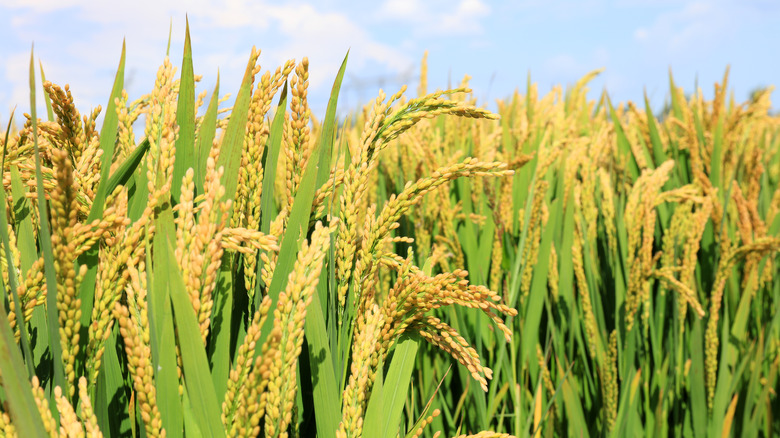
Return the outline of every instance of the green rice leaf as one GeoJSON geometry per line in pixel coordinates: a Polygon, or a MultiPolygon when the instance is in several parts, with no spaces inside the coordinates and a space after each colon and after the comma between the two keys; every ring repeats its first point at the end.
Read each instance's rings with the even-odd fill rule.
{"type": "Polygon", "coordinates": [[[184,47],[176,117],[179,130],[175,145],[175,157],[173,171],[172,195],[174,202],[178,203],[181,190],[181,182],[187,169],[195,167],[195,88],[192,53],[188,18],[186,20],[186,27],[184,47]]]}
{"type": "MultiPolygon", "coordinates": [[[[54,118],[53,110],[50,97],[49,97],[48,93],[43,93],[47,112],[48,121],[52,122],[55,121],[55,116],[54,118]]],[[[39,66],[41,77],[42,84],[46,82],[43,66],[41,61],[39,59],[39,66]]]]}
{"type": "MultiPolygon", "coordinates": [[[[275,116],[272,123],[264,162],[263,183],[261,195],[261,226],[260,230],[265,233],[269,232],[272,219],[271,212],[273,211],[274,195],[274,184],[283,135],[284,121],[284,116],[287,106],[287,89],[288,85],[286,81],[281,93],[275,116]]],[[[260,267],[258,266],[258,274],[260,267]]]]}
{"type": "MultiPolygon", "coordinates": [[[[280,293],[286,286],[289,274],[292,270],[299,248],[306,236],[318,175],[318,164],[322,159],[324,143],[328,141],[327,137],[315,145],[301,179],[298,191],[294,199],[287,228],[282,239],[275,269],[267,294],[272,299],[272,309],[276,304],[280,293]]],[[[317,417],[318,435],[322,437],[330,437],[335,435],[339,417],[326,419],[327,413],[340,406],[335,383],[317,384],[321,379],[333,380],[326,371],[331,365],[330,349],[324,317],[317,320],[310,315],[305,322],[305,331],[310,347],[310,353],[323,351],[326,356],[321,366],[316,366],[320,359],[312,360],[312,379],[314,390],[315,413],[317,417]],[[313,333],[323,333],[323,336],[308,337],[313,333]],[[320,327],[312,330],[313,323],[320,327]],[[319,371],[325,373],[320,376],[319,371]]],[[[343,63],[335,81],[325,120],[334,120],[339,89],[346,65],[343,63]]],[[[273,318],[268,318],[262,330],[260,338],[256,345],[262,345],[273,327],[273,318]]],[[[321,312],[322,305],[316,292],[311,307],[312,313],[321,312]]],[[[258,348],[255,355],[259,354],[258,348]]]]}
{"type": "Polygon", "coordinates": [[[170,437],[183,437],[183,414],[182,401],[179,395],[179,379],[176,352],[176,338],[174,326],[174,318],[170,300],[171,289],[170,280],[171,263],[175,263],[168,254],[169,239],[174,236],[173,217],[170,208],[167,204],[156,221],[157,230],[153,239],[153,252],[151,261],[147,251],[147,288],[149,289],[148,300],[152,358],[159,407],[163,425],[170,437]]]}
{"type": "Polygon", "coordinates": [[[208,350],[211,367],[211,375],[218,401],[224,401],[233,353],[231,349],[231,340],[233,336],[234,286],[234,255],[229,252],[225,252],[222,257],[220,268],[218,272],[217,284],[214,295],[214,305],[211,317],[211,323],[208,350]]]}
{"type": "Polygon", "coordinates": [[[125,436],[131,429],[129,414],[123,410],[117,409],[117,406],[125,406],[129,404],[129,396],[126,390],[126,385],[132,385],[124,379],[117,351],[118,326],[115,324],[105,343],[105,353],[102,365],[95,388],[94,403],[94,410],[101,430],[105,436],[125,436]]]}
{"type": "Polygon", "coordinates": [[[322,305],[316,292],[312,299],[312,303],[308,306],[304,330],[305,337],[308,345],[316,423],[317,427],[317,433],[319,437],[335,437],[339,422],[342,417],[338,383],[336,379],[337,375],[333,366],[333,361],[326,330],[325,317],[322,312],[322,305]]]}
{"type": "Polygon", "coordinates": [[[168,260],[168,283],[170,290],[170,300],[173,308],[183,366],[183,376],[194,414],[201,432],[210,437],[225,437],[225,432],[220,417],[221,408],[217,402],[217,398],[211,378],[206,352],[201,338],[200,331],[196,316],[185,287],[181,273],[173,255],[174,250],[169,240],[166,246],[160,245],[158,249],[163,248],[164,255],[168,260]]]}
{"type": "Polygon", "coordinates": [[[376,430],[384,431],[384,438],[390,438],[394,436],[400,422],[403,409],[408,395],[417,352],[420,344],[420,340],[410,336],[402,336],[395,348],[385,380],[386,387],[382,394],[381,403],[384,422],[380,424],[378,429],[371,428],[366,425],[366,430],[376,430]]]}
{"type": "MultiPolygon", "coordinates": [[[[17,165],[12,164],[10,168],[16,238],[20,258],[21,278],[24,279],[32,267],[34,262],[39,258],[37,243],[32,220],[32,208],[26,196],[28,190],[22,181],[17,165]]],[[[48,364],[49,360],[45,357],[49,342],[46,315],[46,309],[42,306],[35,306],[30,322],[29,336],[33,364],[41,368],[39,372],[44,371],[44,364],[48,364]]],[[[11,275],[9,272],[9,280],[11,275]]]]}
{"type": "Polygon", "coordinates": [[[59,318],[57,306],[57,286],[48,215],[48,202],[46,201],[41,167],[41,159],[38,141],[36,104],[35,95],[35,81],[34,58],[31,50],[30,69],[30,84],[31,118],[33,134],[37,196],[39,217],[39,242],[44,261],[47,295],[46,302],[51,355],[53,362],[53,380],[55,385],[66,389],[66,385],[59,332],[59,318]]]}
{"type": "Polygon", "coordinates": [[[4,305],[0,305],[0,367],[3,371],[2,385],[7,405],[7,410],[19,435],[25,437],[39,437],[48,436],[33,396],[32,389],[29,379],[22,371],[25,367],[20,352],[17,348],[4,305]]]}
{"type": "Polygon", "coordinates": [[[118,116],[116,110],[116,99],[120,98],[124,85],[124,77],[126,48],[124,40],[118,68],[110,97],[106,109],[103,124],[100,133],[100,148],[103,152],[101,164],[100,182],[89,215],[88,220],[93,220],[99,218],[103,213],[105,197],[111,193],[108,191],[110,170],[111,164],[114,154],[118,131],[118,116]]]}
{"type": "Polygon", "coordinates": [[[656,120],[654,115],[653,115],[649,100],[645,92],[644,98],[645,104],[645,113],[647,116],[647,124],[653,153],[654,161],[656,167],[667,161],[667,156],[664,150],[662,141],[659,134],[656,120]]]}
{"type": "Polygon", "coordinates": [[[196,150],[195,175],[196,193],[199,194],[203,193],[203,188],[205,180],[206,162],[213,144],[214,137],[215,137],[219,95],[219,73],[217,73],[216,85],[211,97],[208,108],[203,118],[198,132],[196,150]]]}
{"type": "Polygon", "coordinates": [[[224,167],[224,172],[221,183],[225,187],[226,199],[234,199],[237,190],[239,170],[242,154],[249,107],[254,79],[253,70],[255,66],[252,58],[246,68],[244,77],[233,107],[221,146],[220,152],[216,163],[217,168],[224,167]]]}
{"type": "MultiPolygon", "coordinates": [[[[17,292],[19,283],[16,276],[16,270],[8,268],[8,280],[11,291],[11,295],[10,299],[14,304],[14,309],[16,320],[20,333],[20,341],[28,374],[28,380],[35,374],[34,369],[34,360],[31,349],[21,303],[17,292]]],[[[14,259],[12,255],[10,239],[8,231],[7,212],[6,210],[7,206],[5,200],[7,197],[4,184],[0,184],[0,199],[4,200],[0,204],[0,238],[3,245],[5,258],[10,268],[12,265],[11,261],[14,259]]],[[[5,156],[7,151],[7,141],[10,130],[11,117],[3,145],[3,165],[0,169],[0,181],[3,181],[5,156]]],[[[3,301],[0,305],[0,307],[5,305],[5,287],[3,287],[3,301]]]]}
{"type": "MultiPolygon", "coordinates": [[[[102,216],[105,206],[105,199],[110,193],[108,189],[111,181],[109,177],[111,164],[114,155],[118,132],[118,116],[116,110],[116,100],[120,97],[123,90],[126,48],[123,40],[122,51],[111,94],[107,105],[103,123],[100,133],[100,148],[103,153],[101,160],[100,181],[88,216],[87,221],[94,221],[102,216]]],[[[89,326],[93,308],[95,287],[97,274],[98,252],[97,244],[78,257],[77,265],[87,265],[87,271],[84,276],[80,287],[81,311],[81,339],[87,339],[87,330],[89,326]]],[[[77,357],[77,367],[83,366],[85,348],[77,357]]],[[[50,320],[50,330],[52,329],[50,320]]]]}
{"type": "Polygon", "coordinates": [[[331,166],[330,165],[333,149],[333,143],[335,138],[336,118],[336,113],[339,94],[349,55],[348,51],[340,67],[332,88],[325,117],[323,121],[321,135],[319,140],[321,149],[319,161],[319,166],[315,188],[322,187],[327,181],[330,175],[331,166]]]}
{"type": "Polygon", "coordinates": [[[199,438],[203,436],[200,429],[187,392],[185,390],[183,400],[184,424],[187,438],[199,438]]]}
{"type": "Polygon", "coordinates": [[[107,193],[112,193],[119,185],[126,185],[141,163],[144,156],[150,147],[149,139],[144,139],[129,155],[125,160],[110,177],[107,186],[107,193]]]}
{"type": "MultiPolygon", "coordinates": [[[[537,344],[543,305],[547,297],[547,278],[551,248],[553,235],[560,225],[552,226],[548,226],[543,229],[538,256],[538,261],[534,268],[528,303],[524,320],[524,330],[522,334],[522,362],[528,360],[530,353],[535,350],[537,344]]],[[[563,199],[556,199],[551,209],[551,218],[556,218],[560,221],[564,218],[560,213],[563,199]]],[[[531,367],[536,368],[532,360],[531,367]]],[[[534,196],[545,196],[540,193],[534,196]]]]}
{"type": "Polygon", "coordinates": [[[626,134],[609,97],[607,97],[607,101],[610,115],[617,137],[618,155],[628,161],[629,171],[632,181],[636,181],[636,180],[640,174],[640,170],[626,134]]]}

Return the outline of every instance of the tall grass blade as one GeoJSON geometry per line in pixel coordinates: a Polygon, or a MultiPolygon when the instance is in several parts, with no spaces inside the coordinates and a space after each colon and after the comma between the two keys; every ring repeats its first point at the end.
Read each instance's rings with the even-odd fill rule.
{"type": "Polygon", "coordinates": [[[241,160],[248,113],[254,79],[253,71],[255,59],[252,55],[248,64],[238,93],[231,114],[221,145],[220,152],[216,163],[217,168],[224,167],[224,173],[221,182],[225,189],[227,199],[234,199],[238,182],[238,170],[241,160]]]}
{"type": "MultiPolygon", "coordinates": [[[[314,409],[317,422],[318,436],[323,437],[334,437],[341,417],[340,409],[341,405],[330,346],[325,318],[322,314],[323,305],[320,301],[319,294],[314,293],[305,324],[305,336],[308,343],[312,373],[311,377],[313,388],[314,409]]],[[[333,127],[335,123],[337,100],[346,65],[346,56],[338,73],[332,89],[323,127],[323,135],[311,155],[292,207],[290,223],[282,241],[277,269],[281,266],[282,253],[287,255],[286,266],[282,272],[289,273],[294,262],[300,239],[305,238],[305,231],[308,226],[311,208],[316,188],[321,187],[317,182],[322,178],[323,185],[329,175],[329,157],[324,159],[324,155],[330,155],[333,145],[333,127]]],[[[274,301],[283,287],[288,274],[281,278],[275,272],[269,290],[269,294],[274,301]]]]}
{"type": "MultiPolygon", "coordinates": [[[[18,294],[18,281],[16,275],[15,269],[8,269],[8,280],[11,291],[11,295],[10,299],[14,304],[14,310],[16,318],[17,326],[20,332],[20,341],[28,374],[28,379],[35,375],[34,366],[34,360],[31,349],[21,303],[18,294]]],[[[5,201],[7,197],[4,184],[0,184],[0,199],[4,200],[0,204],[0,238],[2,241],[6,261],[10,268],[13,258],[8,230],[7,211],[6,212],[7,205],[5,201]]],[[[0,169],[0,181],[4,180],[5,159],[7,151],[8,134],[10,131],[10,125],[13,118],[12,114],[3,144],[3,165],[0,169]]],[[[3,300],[0,306],[4,306],[6,297],[4,295],[3,300]]],[[[3,287],[3,295],[7,292],[3,287]]]]}
{"type": "Polygon", "coordinates": [[[107,193],[111,193],[120,185],[125,186],[131,178],[132,178],[142,161],[144,156],[150,147],[149,139],[144,139],[129,155],[110,177],[107,184],[107,193]]]}
{"type": "Polygon", "coordinates": [[[0,305],[0,367],[3,371],[2,387],[5,392],[7,403],[7,409],[20,436],[35,437],[42,437],[48,435],[46,431],[33,396],[31,386],[28,379],[22,371],[25,367],[20,352],[17,348],[4,305],[0,305]]]}
{"type": "Polygon", "coordinates": [[[181,190],[181,182],[187,169],[195,167],[195,88],[192,53],[188,18],[186,20],[186,26],[183,56],[176,117],[179,130],[175,145],[175,156],[173,174],[172,195],[174,202],[178,203],[181,190]]]}
{"type": "Polygon", "coordinates": [[[156,224],[157,231],[153,239],[153,255],[147,254],[147,266],[151,266],[152,270],[147,269],[149,296],[148,302],[153,366],[158,397],[158,402],[164,428],[170,437],[183,437],[183,421],[182,402],[179,392],[179,382],[173,310],[170,298],[171,293],[170,274],[171,267],[168,252],[169,239],[173,236],[173,216],[170,208],[165,208],[157,219],[156,224]]]}
{"type": "Polygon", "coordinates": [[[339,94],[349,55],[348,51],[340,67],[332,88],[325,117],[323,121],[320,140],[321,153],[320,151],[319,166],[315,188],[322,187],[327,181],[330,175],[331,164],[330,166],[333,149],[333,144],[335,137],[337,106],[339,94]]]}
{"type": "MultiPolygon", "coordinates": [[[[102,216],[105,206],[105,199],[112,192],[108,191],[111,182],[110,175],[110,169],[114,154],[118,133],[118,117],[116,109],[116,101],[121,95],[124,85],[124,76],[126,47],[124,39],[119,63],[112,90],[106,109],[100,133],[100,148],[103,153],[101,160],[100,181],[87,220],[94,221],[102,216]]],[[[98,245],[94,245],[78,258],[78,265],[87,265],[87,270],[82,280],[80,291],[81,307],[81,339],[88,339],[87,332],[92,314],[98,262],[98,245]]],[[[77,367],[83,366],[83,353],[86,349],[82,349],[82,353],[77,356],[77,367]]]]}
{"type": "Polygon", "coordinates": [[[209,105],[203,118],[199,129],[196,148],[195,175],[196,193],[200,194],[203,193],[203,187],[205,179],[206,164],[209,153],[212,147],[216,129],[218,107],[219,95],[219,73],[217,73],[217,78],[215,87],[210,99],[209,105]]]}
{"type": "Polygon", "coordinates": [[[409,393],[412,374],[414,368],[416,355],[421,341],[412,337],[404,336],[399,340],[389,366],[385,380],[385,389],[380,400],[383,414],[383,421],[376,430],[370,427],[367,419],[366,430],[375,430],[384,431],[383,438],[390,438],[395,436],[394,430],[400,422],[402,413],[409,393]]]}
{"type": "MultiPolygon", "coordinates": [[[[218,438],[225,436],[223,427],[219,415],[221,411],[211,379],[205,348],[201,339],[199,327],[192,305],[186,291],[183,279],[173,255],[173,248],[168,241],[167,249],[163,251],[168,260],[167,267],[171,304],[173,308],[178,337],[178,344],[181,351],[184,379],[192,407],[200,429],[206,436],[218,438]]],[[[162,244],[159,248],[166,248],[162,244]]]]}
{"type": "Polygon", "coordinates": [[[57,286],[49,223],[47,202],[45,195],[41,165],[41,158],[38,141],[36,103],[35,94],[35,80],[34,57],[31,49],[30,68],[30,87],[31,119],[33,134],[36,183],[39,219],[39,243],[44,260],[45,274],[47,293],[46,304],[51,356],[53,361],[53,381],[56,386],[66,389],[65,382],[64,366],[62,360],[62,347],[60,341],[57,302],[57,286]]]}
{"type": "MultiPolygon", "coordinates": [[[[287,107],[287,95],[288,85],[286,80],[281,92],[276,112],[271,125],[271,129],[265,155],[262,192],[261,197],[261,226],[260,230],[267,234],[270,230],[270,225],[273,218],[271,213],[274,209],[274,185],[282,142],[283,134],[284,115],[287,107]]],[[[258,274],[260,267],[258,266],[258,274]]]]}
{"type": "MultiPolygon", "coordinates": [[[[56,120],[55,119],[52,106],[50,97],[49,97],[48,93],[43,93],[44,97],[44,101],[46,106],[47,112],[48,121],[52,122],[56,120]]],[[[39,67],[41,75],[41,80],[42,84],[46,82],[46,79],[41,61],[39,59],[39,67]]]]}

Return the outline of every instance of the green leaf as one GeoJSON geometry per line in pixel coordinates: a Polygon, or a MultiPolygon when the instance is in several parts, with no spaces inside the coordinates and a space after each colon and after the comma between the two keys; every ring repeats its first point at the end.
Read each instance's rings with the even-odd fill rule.
{"type": "Polygon", "coordinates": [[[218,403],[211,377],[205,347],[201,339],[199,324],[185,287],[182,275],[173,255],[174,251],[170,241],[166,241],[167,245],[160,245],[157,249],[163,249],[164,255],[168,260],[168,284],[170,288],[170,298],[173,308],[183,366],[183,376],[193,409],[200,431],[211,437],[225,437],[225,432],[220,417],[221,409],[218,403]]]}
{"type": "MultiPolygon", "coordinates": [[[[21,278],[25,278],[35,262],[39,257],[32,219],[32,208],[26,195],[28,191],[23,182],[17,166],[13,163],[10,167],[11,175],[11,185],[13,200],[15,230],[20,260],[21,278]]],[[[45,306],[35,306],[30,322],[30,345],[32,349],[32,362],[42,369],[38,372],[45,372],[42,365],[50,361],[45,357],[49,342],[45,306]]]]}
{"type": "MultiPolygon", "coordinates": [[[[265,157],[263,177],[263,183],[261,195],[261,226],[260,230],[265,233],[269,233],[272,219],[270,212],[273,210],[274,196],[274,184],[283,135],[284,116],[287,105],[287,83],[286,81],[282,90],[276,112],[272,124],[265,157]]],[[[255,301],[259,304],[259,299],[255,301]]],[[[258,266],[258,274],[260,267],[258,266]]]]}
{"type": "Polygon", "coordinates": [[[183,401],[184,424],[187,438],[198,438],[202,437],[202,433],[198,425],[198,422],[193,411],[191,403],[188,394],[185,390],[183,401]]]}
{"type": "MultiPolygon", "coordinates": [[[[371,391],[370,396],[366,409],[363,424],[363,429],[369,431],[382,431],[381,426],[385,424],[385,414],[383,402],[384,400],[384,371],[383,373],[384,362],[380,361],[378,365],[371,391]]],[[[398,425],[396,424],[391,433],[398,434],[398,425]]]]}
{"type": "MultiPolygon", "coordinates": [[[[554,226],[547,225],[543,230],[538,255],[538,261],[534,268],[528,303],[524,320],[524,329],[522,335],[522,362],[525,363],[531,352],[535,350],[538,340],[543,305],[547,297],[547,278],[552,241],[554,232],[562,226],[563,216],[560,212],[563,199],[556,199],[551,209],[551,217],[560,222],[554,226]]],[[[535,370],[535,360],[528,364],[535,370]]],[[[542,192],[534,196],[545,196],[542,192]]],[[[569,207],[573,209],[573,202],[569,207]]]]}
{"type": "Polygon", "coordinates": [[[222,257],[217,279],[217,286],[214,293],[214,300],[208,346],[209,359],[212,366],[211,371],[213,383],[218,401],[224,401],[230,370],[230,364],[234,354],[231,350],[231,338],[233,330],[234,290],[234,255],[230,252],[225,252],[222,257]]]}
{"type": "Polygon", "coordinates": [[[712,148],[710,168],[710,179],[713,187],[723,190],[724,180],[723,182],[722,169],[725,150],[723,150],[723,135],[725,119],[725,114],[722,110],[721,112],[714,130],[712,142],[712,148]]]}
{"type": "Polygon", "coordinates": [[[326,329],[325,318],[322,312],[322,306],[317,292],[312,297],[312,302],[308,307],[305,321],[304,334],[309,347],[309,358],[311,370],[311,376],[313,387],[313,396],[318,436],[334,438],[342,417],[339,390],[333,365],[333,361],[326,329]]]}
{"type": "Polygon", "coordinates": [[[175,351],[176,343],[174,324],[170,298],[170,280],[171,262],[167,252],[170,237],[174,235],[173,214],[167,203],[155,222],[156,230],[153,240],[152,264],[147,251],[147,288],[149,289],[148,300],[152,358],[159,407],[164,427],[170,437],[182,437],[183,412],[181,398],[178,393],[179,383],[177,359],[175,351]]]}
{"type": "Polygon", "coordinates": [[[22,372],[24,365],[20,352],[17,348],[4,305],[0,305],[0,367],[3,371],[2,385],[5,392],[5,399],[7,403],[7,410],[10,415],[16,429],[18,436],[27,437],[41,437],[48,436],[33,396],[32,389],[27,376],[22,372]]]}
{"type": "Polygon", "coordinates": [[[140,164],[146,152],[149,150],[150,146],[148,139],[144,139],[141,144],[134,149],[109,179],[106,192],[110,194],[120,185],[126,185],[140,164]]]}
{"type": "Polygon", "coordinates": [[[105,114],[103,124],[100,133],[100,148],[103,152],[101,159],[101,167],[100,182],[88,217],[88,221],[97,219],[102,215],[105,197],[109,194],[108,187],[110,169],[114,154],[118,131],[118,116],[116,110],[116,99],[120,98],[124,85],[124,75],[126,51],[125,41],[123,41],[121,56],[114,83],[105,114]]]}
{"type": "MultiPolygon", "coordinates": [[[[310,212],[316,189],[315,185],[318,174],[318,164],[321,160],[324,142],[320,141],[314,147],[302,176],[298,191],[293,202],[287,227],[282,240],[275,270],[268,292],[274,306],[280,293],[285,287],[296,258],[298,249],[308,230],[310,212]]],[[[346,65],[342,64],[332,91],[328,112],[333,114],[326,114],[325,121],[335,117],[336,105],[332,103],[337,99],[340,85],[346,65]]],[[[268,318],[262,333],[261,340],[257,345],[262,345],[273,324],[272,318],[268,318]]]]}
{"type": "MultiPolygon", "coordinates": [[[[576,380],[567,378],[561,383],[561,387],[565,411],[569,421],[568,423],[570,430],[577,431],[577,436],[584,437],[589,437],[588,426],[589,422],[585,420],[585,415],[583,411],[579,389],[576,384],[576,380]]],[[[563,375],[564,371],[559,363],[558,366],[558,372],[563,375]]]]}
{"type": "Polygon", "coordinates": [[[247,118],[254,79],[253,71],[255,66],[255,57],[250,57],[241,86],[235,101],[221,145],[220,152],[216,163],[217,168],[224,167],[224,172],[221,183],[225,187],[226,199],[233,200],[237,190],[239,170],[243,148],[244,138],[247,122],[247,118]]]}
{"type": "MultiPolygon", "coordinates": [[[[54,116],[50,97],[47,93],[43,93],[47,112],[48,121],[52,122],[56,120],[54,116]]],[[[39,67],[41,75],[42,84],[46,82],[43,66],[41,61],[39,59],[39,67]]]]}
{"type": "MultiPolygon", "coordinates": [[[[652,108],[650,107],[650,103],[646,93],[644,94],[645,105],[645,112],[647,119],[648,130],[651,142],[655,166],[656,167],[667,161],[667,157],[663,148],[663,144],[659,134],[655,117],[652,112],[652,108]]],[[[676,179],[676,175],[671,178],[676,179]]]]}
{"type": "Polygon", "coordinates": [[[702,323],[698,318],[694,320],[690,337],[690,358],[691,364],[688,378],[688,382],[690,394],[690,410],[693,422],[693,430],[697,436],[706,436],[707,426],[707,403],[705,382],[704,353],[703,347],[704,343],[704,337],[702,331],[702,323]]]}
{"type": "Polygon", "coordinates": [[[133,175],[134,187],[134,191],[128,200],[128,216],[131,220],[133,222],[137,221],[143,214],[149,201],[149,195],[147,171],[148,168],[146,160],[141,159],[138,169],[133,175]]]}
{"type": "Polygon", "coordinates": [[[41,252],[43,253],[47,294],[46,300],[50,347],[50,351],[53,361],[54,384],[64,389],[66,388],[66,383],[62,358],[62,349],[60,340],[57,301],[57,285],[48,216],[48,202],[46,201],[41,168],[41,159],[38,141],[35,90],[34,56],[31,50],[30,69],[30,84],[31,118],[34,146],[35,167],[39,220],[39,236],[41,252]]]}
{"type": "Polygon", "coordinates": [[[331,168],[330,163],[332,155],[336,124],[336,113],[339,93],[349,55],[348,51],[341,65],[335,81],[332,88],[324,121],[323,120],[321,135],[319,142],[322,149],[320,154],[319,167],[315,188],[320,188],[326,183],[330,175],[331,168]]]}
{"type": "MultiPolygon", "coordinates": [[[[287,82],[285,82],[271,127],[270,135],[266,149],[261,197],[261,225],[260,230],[267,235],[270,231],[270,226],[272,219],[272,212],[274,209],[274,184],[283,135],[284,116],[287,105],[287,82]]],[[[255,288],[254,297],[260,297],[261,291],[261,283],[258,281],[255,288]]],[[[258,262],[256,268],[256,274],[257,278],[261,278],[262,263],[258,262]]],[[[254,299],[254,310],[257,311],[261,299],[254,299]]]]}
{"type": "Polygon", "coordinates": [[[385,380],[385,388],[381,402],[384,421],[378,429],[367,427],[366,430],[376,430],[384,431],[384,438],[392,438],[397,430],[400,423],[402,412],[409,392],[412,374],[415,364],[415,359],[421,340],[406,336],[402,336],[396,346],[385,380]]]}
{"type": "Polygon", "coordinates": [[[219,100],[218,96],[219,90],[219,73],[217,73],[216,85],[211,97],[208,108],[203,118],[199,129],[196,153],[195,174],[196,194],[202,194],[205,180],[206,162],[213,144],[216,130],[216,124],[219,100]]]}
{"type": "Polygon", "coordinates": [[[618,154],[622,159],[628,160],[628,168],[632,182],[636,180],[640,174],[640,170],[625,132],[609,97],[607,98],[610,116],[614,127],[617,138],[618,154]]]}
{"type": "MultiPolygon", "coordinates": [[[[129,404],[129,397],[127,393],[121,367],[118,359],[117,350],[118,325],[116,323],[105,343],[105,351],[100,372],[98,376],[94,398],[94,411],[97,418],[99,427],[105,436],[119,436],[131,429],[129,413],[123,409],[117,410],[117,406],[125,406],[129,404]]],[[[129,381],[127,385],[133,385],[129,381]]]]}
{"type": "MultiPolygon", "coordinates": [[[[100,133],[99,145],[102,150],[100,180],[87,220],[89,222],[101,218],[105,207],[104,203],[107,195],[110,181],[110,169],[115,150],[118,131],[118,119],[115,100],[120,98],[123,89],[126,49],[124,40],[119,64],[109,101],[107,105],[103,123],[100,133]]],[[[80,287],[81,311],[81,339],[87,339],[87,329],[91,322],[98,263],[98,247],[95,245],[79,257],[77,261],[78,265],[87,265],[87,271],[84,276],[80,287]]],[[[77,357],[77,367],[83,366],[85,348],[77,357]]],[[[53,329],[49,320],[50,328],[50,332],[53,329]]]]}
{"type": "MultiPolygon", "coordinates": [[[[315,184],[318,177],[318,165],[322,160],[321,155],[324,151],[324,143],[332,140],[331,136],[317,143],[312,151],[293,202],[287,227],[281,242],[279,254],[271,283],[268,289],[268,295],[272,301],[272,308],[275,308],[280,293],[286,286],[289,274],[292,270],[301,244],[307,233],[312,205],[316,189],[315,184]]],[[[331,382],[335,378],[327,374],[328,368],[332,366],[332,362],[324,317],[309,316],[305,320],[305,333],[309,342],[310,354],[322,352],[326,355],[323,363],[317,367],[320,358],[312,358],[312,379],[314,392],[315,413],[317,417],[318,433],[319,437],[334,437],[338,424],[338,418],[331,418],[325,414],[340,406],[335,380],[331,382]],[[325,384],[317,383],[323,379],[327,379],[325,384]]],[[[342,63],[333,88],[325,120],[335,120],[336,102],[346,64],[342,63]]],[[[273,326],[273,318],[268,318],[262,329],[260,338],[256,345],[263,345],[273,326]]],[[[310,307],[312,315],[322,311],[322,305],[316,292],[310,307]]],[[[254,353],[259,355],[259,348],[254,353]]]]}
{"type": "Polygon", "coordinates": [[[27,190],[22,180],[17,166],[13,163],[10,167],[11,175],[11,183],[14,206],[15,230],[17,234],[17,244],[19,249],[22,275],[26,275],[31,268],[33,264],[39,257],[34,234],[33,227],[30,202],[26,197],[27,190]]]}
{"type": "MultiPolygon", "coordinates": [[[[35,373],[34,368],[34,359],[31,350],[21,303],[18,294],[18,281],[16,275],[16,271],[13,267],[13,258],[11,250],[7,219],[8,215],[6,210],[7,206],[5,201],[7,197],[4,184],[0,184],[0,197],[3,201],[0,204],[0,237],[2,240],[5,256],[9,268],[7,268],[9,285],[11,290],[11,299],[14,304],[14,308],[16,319],[16,323],[20,332],[20,340],[28,373],[28,379],[32,377],[35,373]]],[[[4,181],[5,158],[7,151],[7,143],[12,117],[10,119],[3,146],[3,164],[0,168],[0,181],[4,181]]],[[[0,306],[1,307],[6,304],[4,299],[0,306]]],[[[3,288],[3,296],[7,292],[3,288]]]]}
{"type": "Polygon", "coordinates": [[[175,156],[173,172],[172,195],[174,202],[178,202],[181,191],[181,183],[187,169],[195,167],[195,91],[192,53],[188,18],[187,17],[183,58],[182,62],[177,111],[176,115],[179,128],[178,137],[175,144],[175,156]]]}

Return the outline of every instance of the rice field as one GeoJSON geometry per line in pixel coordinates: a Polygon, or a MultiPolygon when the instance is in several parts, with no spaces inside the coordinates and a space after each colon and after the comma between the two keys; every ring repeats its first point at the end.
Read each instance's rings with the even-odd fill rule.
{"type": "Polygon", "coordinates": [[[125,48],[106,107],[80,112],[67,86],[49,82],[30,54],[30,97],[43,92],[46,111],[12,116],[2,134],[0,229],[3,304],[0,308],[0,436],[255,437],[391,437],[724,436],[770,437],[780,433],[779,367],[780,363],[780,183],[780,117],[771,114],[770,88],[741,104],[729,96],[728,70],[708,101],[701,90],[679,89],[670,73],[668,101],[662,113],[653,113],[650,101],[613,103],[606,92],[592,101],[587,86],[599,71],[543,95],[529,78],[524,91],[499,101],[495,114],[473,98],[466,77],[456,90],[428,91],[425,57],[416,89],[380,95],[348,118],[338,117],[338,99],[348,55],[335,78],[326,114],[312,115],[307,100],[309,65],[307,58],[270,69],[259,66],[260,51],[252,49],[242,83],[200,91],[187,29],[183,56],[166,55],[149,94],[133,99],[124,92],[125,48]],[[227,86],[238,90],[231,108],[225,105],[227,86]]]}

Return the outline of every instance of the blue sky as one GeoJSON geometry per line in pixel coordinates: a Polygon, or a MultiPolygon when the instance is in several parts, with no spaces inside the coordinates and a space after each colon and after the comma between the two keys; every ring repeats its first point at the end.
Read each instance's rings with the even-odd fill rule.
{"type": "Polygon", "coordinates": [[[69,83],[82,113],[99,104],[105,107],[124,38],[128,39],[126,88],[133,99],[151,90],[156,70],[165,56],[169,25],[174,26],[170,57],[176,66],[181,60],[186,13],[190,20],[196,74],[204,75],[199,90],[213,89],[219,68],[222,94],[237,91],[252,45],[263,50],[260,61],[264,69],[274,69],[288,58],[310,57],[310,104],[315,115],[322,117],[332,81],[347,49],[351,50],[340,108],[353,108],[375,97],[380,87],[391,93],[406,82],[415,91],[423,52],[429,50],[429,90],[457,84],[466,73],[473,77],[471,84],[479,101],[491,107],[495,99],[508,96],[517,88],[524,92],[528,72],[544,93],[555,84],[571,84],[590,70],[605,67],[604,73],[592,83],[592,98],[605,87],[615,101],[641,101],[645,88],[656,108],[667,98],[669,67],[679,85],[692,92],[696,80],[709,97],[715,81],[720,81],[727,65],[731,65],[730,86],[739,102],[744,101],[753,87],[780,84],[780,3],[773,0],[714,1],[614,0],[522,0],[518,1],[454,0],[306,1],[195,0],[188,3],[170,0],[98,1],[72,0],[0,0],[0,116],[4,121],[15,103],[24,112],[29,111],[28,71],[31,42],[35,41],[35,55],[43,64],[48,79],[59,84],[69,83]]]}

